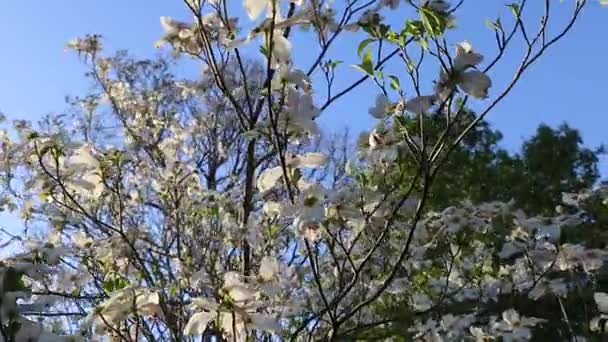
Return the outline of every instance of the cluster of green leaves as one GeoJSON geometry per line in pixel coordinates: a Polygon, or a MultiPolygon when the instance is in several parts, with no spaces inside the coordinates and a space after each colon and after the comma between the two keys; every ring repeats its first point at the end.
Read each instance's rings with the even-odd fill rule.
{"type": "MultiPolygon", "coordinates": [[[[438,12],[427,6],[422,6],[417,9],[419,19],[406,19],[403,24],[403,27],[397,31],[392,29],[390,25],[383,23],[380,16],[376,14],[370,18],[367,22],[361,24],[362,29],[370,36],[360,42],[357,49],[357,54],[361,59],[361,63],[352,66],[368,76],[382,78],[382,70],[375,70],[372,54],[372,49],[369,47],[372,43],[380,41],[386,41],[396,45],[401,48],[405,46],[407,39],[411,37],[418,41],[424,48],[428,48],[428,39],[441,36],[452,26],[449,13],[438,12]]],[[[398,80],[396,77],[391,77],[391,87],[396,90],[399,89],[398,80]]]]}

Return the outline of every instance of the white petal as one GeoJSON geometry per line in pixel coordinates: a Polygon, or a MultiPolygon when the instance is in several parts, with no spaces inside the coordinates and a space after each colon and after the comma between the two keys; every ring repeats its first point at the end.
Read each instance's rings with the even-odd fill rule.
{"type": "Polygon", "coordinates": [[[200,312],[193,315],[189,320],[184,329],[184,335],[202,335],[206,329],[208,324],[213,318],[213,313],[209,312],[200,312]]]}
{"type": "Polygon", "coordinates": [[[240,46],[248,43],[253,37],[253,35],[248,35],[248,36],[240,38],[235,39],[227,43],[225,46],[228,49],[234,49],[240,46]]]}
{"type": "Polygon", "coordinates": [[[456,57],[454,59],[454,69],[457,71],[461,71],[469,67],[474,66],[478,64],[483,60],[483,56],[475,52],[474,51],[471,44],[468,42],[463,42],[457,45],[456,53],[456,57]]]}
{"type": "Polygon", "coordinates": [[[265,256],[261,261],[260,265],[259,274],[261,278],[265,281],[269,281],[273,279],[279,272],[279,265],[276,259],[268,256],[265,256]]]}
{"type": "Polygon", "coordinates": [[[327,163],[328,158],[325,154],[317,152],[309,152],[311,153],[306,153],[297,157],[298,161],[297,166],[309,168],[317,168],[321,167],[327,163]]]}
{"type": "Polygon", "coordinates": [[[292,44],[288,39],[283,36],[281,31],[276,31],[273,37],[273,46],[274,48],[272,52],[272,58],[279,64],[283,64],[288,63],[291,59],[292,44]]]}
{"type": "Polygon", "coordinates": [[[192,301],[191,306],[196,309],[205,309],[211,311],[215,311],[218,309],[219,305],[215,302],[210,300],[210,299],[202,297],[196,297],[198,298],[193,298],[192,301]]]}
{"type": "Polygon", "coordinates": [[[160,306],[160,295],[156,292],[151,292],[147,291],[137,296],[135,305],[139,313],[145,316],[160,316],[163,312],[160,306]]]}
{"type": "Polygon", "coordinates": [[[541,297],[546,293],[546,286],[545,288],[544,284],[537,284],[534,288],[533,290],[528,293],[528,297],[533,300],[537,300],[541,297]]]}
{"type": "Polygon", "coordinates": [[[240,276],[237,272],[232,271],[224,274],[223,281],[224,279],[224,287],[228,287],[242,285],[243,283],[240,276]]]}
{"type": "Polygon", "coordinates": [[[90,168],[95,168],[99,167],[99,161],[94,158],[92,154],[92,148],[86,144],[82,144],[79,148],[75,150],[73,155],[69,159],[69,164],[76,166],[80,166],[90,168]]]}
{"type": "Polygon", "coordinates": [[[255,297],[255,293],[247,288],[245,283],[242,282],[239,274],[235,272],[229,272],[224,275],[224,284],[223,288],[227,291],[229,296],[234,300],[238,302],[242,302],[250,300],[255,297]]]}
{"type": "Polygon", "coordinates": [[[175,20],[171,18],[166,16],[162,16],[161,18],[160,16],[160,22],[163,29],[167,35],[176,36],[179,32],[179,28],[176,21],[175,20]]]}
{"type": "Polygon", "coordinates": [[[276,183],[282,178],[283,174],[281,167],[275,167],[273,168],[264,170],[259,176],[257,182],[257,187],[261,192],[265,192],[269,190],[276,185],[276,183]]]}
{"type": "Polygon", "coordinates": [[[458,84],[462,91],[471,96],[476,98],[483,99],[488,96],[488,91],[492,84],[491,79],[484,73],[480,71],[476,70],[471,70],[465,72],[460,76],[458,84]]]}
{"type": "Polygon", "coordinates": [[[272,201],[266,201],[263,206],[262,212],[266,215],[270,215],[268,216],[275,215],[279,215],[282,211],[282,207],[283,207],[281,203],[272,201]]]}
{"type": "Polygon", "coordinates": [[[255,298],[255,293],[244,286],[234,286],[230,288],[229,287],[228,292],[229,295],[234,301],[239,302],[243,302],[247,301],[252,300],[255,298]]]}
{"type": "Polygon", "coordinates": [[[247,13],[250,19],[253,20],[257,18],[264,10],[267,6],[268,4],[268,0],[244,0],[244,6],[247,13]]]}
{"type": "Polygon", "coordinates": [[[422,96],[414,98],[406,102],[405,108],[409,111],[418,114],[426,113],[434,104],[436,100],[436,97],[431,95],[432,96],[422,96]]]}
{"type": "Polygon", "coordinates": [[[603,313],[607,313],[608,315],[608,293],[602,292],[598,292],[594,293],[594,299],[597,305],[599,310],[603,313]]]}
{"type": "Polygon", "coordinates": [[[514,309],[510,309],[503,312],[502,315],[503,320],[511,325],[514,325],[514,323],[518,323],[520,321],[520,317],[519,313],[515,310],[514,309]]]}

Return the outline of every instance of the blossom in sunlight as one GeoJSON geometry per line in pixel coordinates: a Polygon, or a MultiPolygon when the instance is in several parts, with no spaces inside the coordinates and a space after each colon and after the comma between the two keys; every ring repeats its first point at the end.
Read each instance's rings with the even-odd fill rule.
{"type": "Polygon", "coordinates": [[[104,189],[104,185],[101,176],[100,163],[93,155],[93,148],[86,143],[75,149],[71,156],[64,163],[70,175],[66,185],[67,188],[82,197],[94,199],[100,196],[104,189]]]}
{"type": "Polygon", "coordinates": [[[59,263],[60,259],[65,256],[71,252],[70,248],[59,245],[55,245],[49,242],[45,242],[37,240],[28,239],[23,242],[25,248],[32,252],[38,253],[40,257],[44,258],[49,265],[55,265],[59,263]]]}
{"type": "Polygon", "coordinates": [[[250,289],[248,285],[242,281],[240,275],[234,272],[227,272],[224,276],[224,282],[221,292],[225,294],[224,301],[218,302],[214,300],[206,298],[194,298],[192,302],[192,307],[196,312],[190,318],[184,329],[184,334],[189,335],[202,335],[206,329],[208,324],[214,319],[219,318],[220,328],[228,340],[245,341],[249,330],[254,329],[267,332],[276,332],[280,330],[281,326],[273,316],[257,312],[263,307],[263,303],[256,299],[256,293],[250,289]]]}
{"type": "Polygon", "coordinates": [[[121,290],[116,291],[110,294],[110,298],[99,306],[85,318],[81,326],[81,330],[85,331],[92,326],[96,334],[102,334],[109,330],[114,326],[125,320],[130,314],[137,314],[145,316],[162,317],[163,313],[160,304],[160,297],[158,293],[142,288],[132,287],[128,287],[121,290]]]}
{"type": "Polygon", "coordinates": [[[280,66],[289,65],[291,61],[292,48],[292,44],[287,38],[282,35],[282,30],[275,30],[273,35],[267,34],[264,35],[264,45],[268,47],[268,46],[272,46],[272,49],[267,52],[272,57],[270,62],[273,68],[279,68],[280,66]],[[270,40],[272,37],[272,44],[270,44],[270,40]]]}
{"type": "Polygon", "coordinates": [[[155,43],[155,47],[160,47],[165,44],[169,44],[173,46],[174,49],[178,50],[183,49],[190,53],[199,53],[201,49],[199,38],[197,35],[197,28],[190,24],[178,21],[172,18],[164,16],[159,19],[165,35],[155,43]]]}
{"type": "Polygon", "coordinates": [[[88,35],[83,38],[76,38],[70,41],[66,45],[66,49],[70,49],[74,50],[80,54],[81,53],[94,54],[102,50],[102,41],[100,35],[88,35]]]}
{"type": "Polygon", "coordinates": [[[257,187],[261,192],[265,192],[269,190],[274,187],[277,183],[283,176],[283,171],[280,166],[264,170],[258,177],[257,182],[257,187]]]}
{"type": "Polygon", "coordinates": [[[487,97],[489,89],[492,85],[491,79],[483,72],[475,69],[478,64],[482,62],[483,56],[474,51],[472,45],[467,42],[462,42],[456,46],[456,55],[453,61],[453,68],[451,73],[443,69],[440,74],[440,79],[436,86],[436,92],[441,100],[445,99],[452,91],[456,85],[466,94],[479,99],[483,99],[487,97]]]}
{"type": "MultiPolygon", "coordinates": [[[[273,2],[268,0],[244,0],[244,7],[250,19],[254,20],[258,18],[264,11],[268,10],[267,17],[264,21],[252,29],[248,34],[243,37],[234,39],[225,45],[229,48],[236,48],[243,44],[247,44],[259,35],[263,35],[264,41],[264,45],[267,51],[265,53],[266,57],[272,56],[271,64],[276,68],[283,67],[290,64],[292,46],[288,39],[283,34],[283,30],[292,26],[309,24],[311,12],[307,10],[300,10],[294,13],[288,18],[283,18],[280,12],[280,7],[277,1],[277,7],[273,9],[273,2]]],[[[291,1],[296,5],[300,6],[303,1],[291,1]]]]}
{"type": "Polygon", "coordinates": [[[300,191],[296,205],[296,212],[301,223],[318,223],[324,218],[325,210],[324,211],[325,188],[319,183],[310,183],[301,181],[297,184],[300,191]]]}
{"type": "Polygon", "coordinates": [[[320,110],[315,106],[312,95],[299,93],[295,88],[291,88],[288,90],[287,101],[287,108],[286,113],[279,118],[282,124],[286,126],[291,130],[296,131],[303,131],[312,134],[316,134],[318,131],[318,126],[314,120],[320,114],[320,110]]]}
{"type": "MultiPolygon", "coordinates": [[[[296,168],[313,168],[311,169],[319,168],[325,165],[327,161],[327,156],[321,153],[314,152],[306,153],[300,155],[286,156],[286,165],[290,170],[296,168]]],[[[257,182],[258,191],[265,192],[273,188],[283,176],[283,171],[281,165],[264,170],[258,177],[257,182]]]]}

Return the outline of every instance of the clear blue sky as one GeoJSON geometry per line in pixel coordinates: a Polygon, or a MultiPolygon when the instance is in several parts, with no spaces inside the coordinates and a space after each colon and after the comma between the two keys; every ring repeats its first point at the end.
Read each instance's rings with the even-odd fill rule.
{"type": "MultiPolygon", "coordinates": [[[[74,37],[93,32],[103,34],[108,50],[128,48],[135,56],[149,57],[156,53],[152,43],[160,36],[159,16],[166,15],[184,19],[189,17],[180,0],[28,1],[4,2],[0,14],[0,40],[3,52],[0,56],[0,109],[10,118],[24,117],[34,119],[42,114],[60,111],[65,108],[63,100],[66,94],[82,94],[88,85],[82,76],[83,70],[74,54],[65,52],[63,48],[65,42],[74,37]]],[[[608,113],[605,105],[608,94],[608,68],[605,63],[608,49],[602,29],[608,20],[608,10],[592,4],[570,35],[529,71],[525,79],[491,115],[489,120],[505,134],[503,145],[510,149],[517,148],[523,139],[531,134],[540,122],[555,125],[566,121],[580,130],[586,143],[591,146],[608,143],[608,113]]],[[[497,14],[509,15],[503,7],[504,1],[490,0],[468,0],[462,13],[469,13],[459,19],[459,28],[454,38],[468,38],[481,52],[491,54],[494,50],[492,33],[484,24],[484,17],[494,19],[497,14]]],[[[372,124],[366,112],[376,93],[372,86],[363,86],[345,101],[340,101],[324,114],[322,125],[329,130],[338,129],[347,125],[358,131],[372,124]]],[[[336,51],[348,51],[349,55],[337,56],[351,62],[357,41],[343,43],[336,51]]],[[[497,89],[510,77],[503,68],[492,75],[497,89]]],[[[306,60],[310,55],[310,45],[295,50],[296,60],[306,60]]],[[[574,0],[567,0],[564,4],[554,1],[554,8],[570,6],[574,0]]],[[[358,76],[355,71],[348,69],[348,79],[358,76]]],[[[608,166],[603,159],[601,169],[608,175],[608,166]]],[[[230,1],[231,6],[240,7],[241,0],[230,1]]],[[[393,19],[400,20],[398,11],[393,19]]]]}

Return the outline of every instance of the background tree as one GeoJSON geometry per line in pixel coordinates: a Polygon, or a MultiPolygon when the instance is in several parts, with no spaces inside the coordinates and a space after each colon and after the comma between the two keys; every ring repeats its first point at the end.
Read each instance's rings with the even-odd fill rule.
{"type": "MultiPolygon", "coordinates": [[[[511,153],[499,146],[502,136],[499,130],[494,130],[488,122],[482,120],[452,153],[445,165],[446,171],[438,176],[428,194],[428,211],[442,211],[463,201],[470,201],[479,204],[495,201],[512,202],[515,208],[523,209],[528,215],[542,215],[550,217],[556,214],[556,210],[567,211],[562,194],[567,193],[574,194],[583,192],[596,185],[599,178],[598,161],[604,152],[603,147],[592,149],[585,147],[578,131],[564,123],[555,129],[543,124],[539,125],[535,135],[524,141],[519,152],[511,153]]],[[[507,306],[514,305],[523,313],[529,316],[541,316],[542,312],[553,313],[539,334],[543,339],[561,340],[568,335],[571,328],[564,320],[561,304],[567,309],[569,320],[584,321],[594,305],[593,294],[585,284],[562,302],[551,297],[533,303],[524,298],[510,297],[481,309],[490,311],[497,315],[507,306]]],[[[606,228],[606,209],[595,196],[585,200],[586,219],[583,224],[563,229],[559,238],[561,243],[581,244],[590,248],[604,248],[607,241],[606,228]]],[[[410,330],[402,328],[411,325],[412,316],[402,310],[407,303],[396,301],[393,307],[380,305],[379,309],[384,311],[385,325],[371,333],[367,331],[361,338],[386,338],[390,336],[410,336],[410,330]]],[[[424,124],[431,137],[441,133],[442,116],[428,117],[424,124]]],[[[608,273],[604,270],[597,274],[598,290],[607,290],[604,283],[608,273]]],[[[465,127],[476,115],[468,111],[466,116],[461,116],[465,127]]],[[[413,128],[419,124],[415,119],[408,124],[413,128]]],[[[416,171],[412,165],[405,163],[404,168],[416,171]]],[[[441,317],[441,310],[437,310],[435,317],[441,317]]],[[[578,329],[588,329],[578,325],[578,329]]]]}

